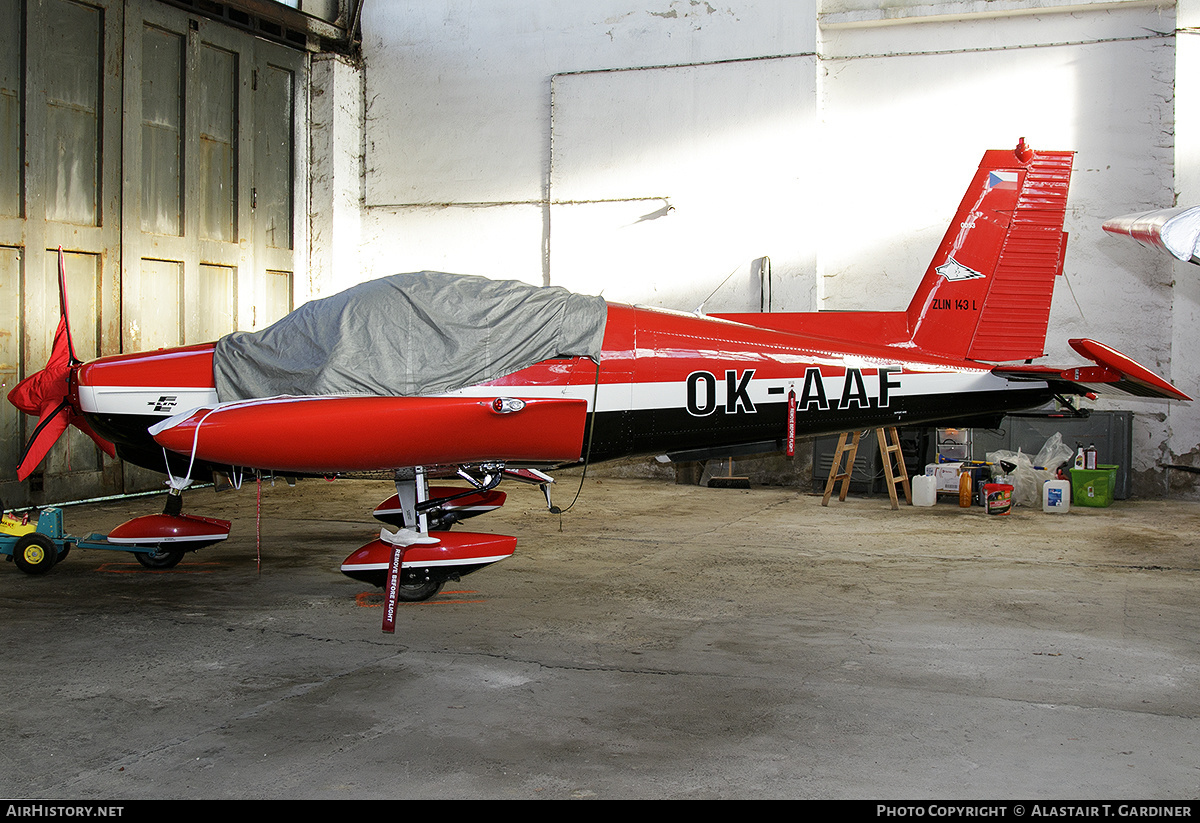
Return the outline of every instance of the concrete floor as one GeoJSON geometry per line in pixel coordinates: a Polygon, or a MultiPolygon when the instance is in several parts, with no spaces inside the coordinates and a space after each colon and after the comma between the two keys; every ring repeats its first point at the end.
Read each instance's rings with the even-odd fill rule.
{"type": "MultiPolygon", "coordinates": [[[[1062,516],[1024,510],[999,518],[950,504],[892,512],[884,499],[854,499],[822,509],[817,498],[786,489],[718,490],[639,480],[589,479],[575,508],[560,518],[542,511],[537,489],[506,484],[510,505],[472,523],[521,537],[516,556],[448,588],[432,602],[402,606],[395,636],[381,634],[380,597],[336,572],[342,557],[373,536],[367,511],[391,492],[389,483],[312,481],[263,489],[261,572],[255,557],[255,491],[189,493],[187,511],[234,519],[234,536],[168,572],[148,573],[123,554],[77,551],[40,579],[0,566],[1,676],[9,701],[0,717],[0,797],[86,799],[186,798],[1195,798],[1200,791],[1200,503],[1126,502],[1062,516]]],[[[155,499],[67,509],[68,532],[102,531],[162,505],[155,499]]],[[[563,476],[556,502],[565,506],[579,481],[563,476]]]]}

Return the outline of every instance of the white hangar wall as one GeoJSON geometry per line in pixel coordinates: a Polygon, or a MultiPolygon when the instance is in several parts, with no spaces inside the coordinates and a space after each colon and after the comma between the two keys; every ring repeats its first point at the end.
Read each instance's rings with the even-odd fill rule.
{"type": "Polygon", "coordinates": [[[772,308],[808,309],[813,303],[815,235],[802,227],[812,226],[817,204],[805,182],[815,174],[815,58],[812,54],[640,70],[585,72],[554,77],[549,236],[550,282],[585,292],[600,290],[611,300],[686,309],[756,310],[769,297],[772,308]]]}
{"type": "MultiPolygon", "coordinates": [[[[1200,0],[1179,0],[1176,10],[1176,79],[1174,99],[1175,205],[1200,205],[1200,0]]],[[[1190,264],[1172,262],[1173,292],[1171,377],[1193,397],[1200,397],[1200,298],[1200,269],[1190,264]]],[[[1200,403],[1189,406],[1173,405],[1167,413],[1168,438],[1165,444],[1149,443],[1149,450],[1158,449],[1164,463],[1171,462],[1195,466],[1200,462],[1200,403]]],[[[1164,483],[1191,490],[1194,476],[1176,471],[1167,473],[1164,483]]]]}
{"type": "MultiPolygon", "coordinates": [[[[1070,201],[1067,276],[1056,292],[1047,349],[1056,362],[1077,363],[1065,340],[1084,335],[1111,343],[1200,396],[1200,365],[1194,337],[1199,276],[1104,235],[1098,226],[1108,216],[1183,202],[1197,202],[1195,114],[1177,113],[1181,100],[1194,100],[1196,35],[1176,34],[1200,0],[1173,3],[992,0],[940,4],[851,0],[693,0],[469,3],[462,0],[392,0],[364,5],[362,68],[335,61],[313,67],[313,291],[324,294],[364,279],[404,270],[432,268],[561,285],[618,300],[689,310],[757,310],[766,299],[774,310],[893,309],[905,307],[984,148],[1008,147],[1023,135],[1036,147],[1078,151],[1070,201]]],[[[1162,463],[1199,461],[1200,414],[1188,407],[1123,400],[1113,405],[1134,409],[1138,492],[1163,491],[1162,463]]]]}
{"type": "MultiPolygon", "coordinates": [[[[363,262],[374,271],[432,267],[562,285],[616,299],[692,308],[739,267],[741,292],[750,278],[754,259],[771,253],[774,278],[782,270],[802,283],[802,308],[809,308],[814,266],[811,250],[794,250],[812,239],[770,233],[787,211],[806,208],[795,173],[780,180],[779,159],[793,157],[792,148],[814,121],[815,8],[812,3],[746,0],[714,5],[686,0],[665,0],[652,8],[627,0],[580,3],[526,2],[481,4],[400,0],[366,5],[363,25],[366,72],[365,219],[362,245],[380,251],[363,262]]],[[[727,308],[749,308],[748,298],[727,308]]]]}
{"type": "MultiPolygon", "coordinates": [[[[823,149],[833,170],[852,168],[857,185],[840,187],[833,178],[821,187],[833,200],[825,214],[844,215],[869,201],[876,217],[866,243],[855,242],[862,228],[836,219],[825,226],[819,255],[818,302],[825,309],[862,308],[865,295],[887,310],[907,306],[915,276],[927,264],[982,147],[1005,147],[1023,135],[1035,147],[1076,150],[1066,229],[1070,234],[1063,282],[1057,285],[1051,312],[1046,362],[1074,364],[1079,359],[1066,342],[1071,337],[1100,339],[1170,377],[1174,355],[1172,265],[1134,245],[1109,237],[1099,227],[1108,217],[1172,204],[1174,195],[1175,8],[1150,4],[971,3],[932,5],[897,4],[882,12],[875,3],[825,3],[821,23],[823,149]]],[[[1171,463],[1172,422],[1196,419],[1190,407],[1122,398],[1097,401],[1095,407],[1134,409],[1135,491],[1145,494],[1163,491],[1160,463],[1171,463]]],[[[1198,385],[1180,384],[1192,394],[1198,385]]]]}

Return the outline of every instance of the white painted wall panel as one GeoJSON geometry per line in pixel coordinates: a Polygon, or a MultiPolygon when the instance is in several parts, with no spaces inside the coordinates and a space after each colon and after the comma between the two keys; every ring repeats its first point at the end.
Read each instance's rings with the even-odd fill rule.
{"type": "Polygon", "coordinates": [[[1163,311],[1168,299],[1135,251],[1121,249],[1098,227],[1115,212],[1170,202],[1172,178],[1170,95],[1174,76],[1172,47],[1164,38],[1054,47],[826,61],[823,143],[829,175],[821,187],[830,202],[820,256],[822,309],[904,308],[936,246],[984,149],[1010,147],[1023,135],[1034,147],[1077,150],[1069,204],[1067,273],[1083,312],[1075,309],[1067,288],[1059,288],[1051,323],[1050,351],[1065,354],[1067,337],[1114,327],[1119,332],[1111,343],[1150,355],[1161,341],[1150,341],[1128,322],[1131,298],[1150,312],[1163,311]],[[858,221],[841,219],[857,210],[870,212],[871,231],[864,233],[858,221]]]}
{"type": "Polygon", "coordinates": [[[706,311],[759,310],[759,283],[752,261],[765,255],[771,258],[775,309],[811,307],[815,250],[813,178],[819,161],[813,154],[816,136],[815,57],[806,56],[663,69],[575,74],[555,78],[554,91],[550,240],[551,281],[572,289],[594,293],[602,289],[608,299],[690,310],[705,302],[706,311]]]}
{"type": "Polygon", "coordinates": [[[815,39],[814,1],[730,0],[719,3],[666,0],[646,4],[620,0],[532,0],[498,3],[466,3],[455,0],[391,0],[364,5],[364,53],[367,64],[367,205],[538,201],[544,198],[549,129],[549,79],[553,74],[571,71],[694,63],[813,51],[815,39]]]}
{"type": "Polygon", "coordinates": [[[368,211],[362,224],[363,242],[360,257],[364,280],[402,272],[430,270],[483,275],[498,279],[515,279],[537,285],[543,285],[542,246],[543,213],[541,209],[527,206],[498,205],[474,208],[376,208],[368,211]]]}

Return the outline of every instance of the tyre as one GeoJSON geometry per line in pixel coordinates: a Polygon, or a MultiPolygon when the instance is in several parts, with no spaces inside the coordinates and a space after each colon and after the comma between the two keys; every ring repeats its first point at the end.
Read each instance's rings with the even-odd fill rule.
{"type": "Polygon", "coordinates": [[[58,560],[58,550],[54,542],[46,536],[39,533],[33,532],[20,537],[15,544],[13,555],[13,559],[18,568],[24,573],[32,575],[40,575],[48,573],[58,560]]]}
{"type": "Polygon", "coordinates": [[[416,582],[402,583],[398,586],[397,595],[397,600],[401,602],[418,602],[426,600],[437,594],[444,585],[444,581],[435,582],[427,581],[425,582],[416,582]]]}
{"type": "Polygon", "coordinates": [[[184,552],[180,550],[175,551],[159,548],[149,552],[135,552],[136,559],[145,568],[157,570],[170,569],[177,565],[183,558],[184,552]]]}

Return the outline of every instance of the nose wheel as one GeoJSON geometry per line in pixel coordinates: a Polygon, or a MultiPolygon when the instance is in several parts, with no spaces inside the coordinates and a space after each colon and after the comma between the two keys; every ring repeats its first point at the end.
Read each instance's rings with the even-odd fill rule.
{"type": "Polygon", "coordinates": [[[419,602],[427,600],[433,597],[442,589],[444,582],[423,581],[423,582],[402,583],[397,587],[396,600],[406,602],[419,602]]]}

